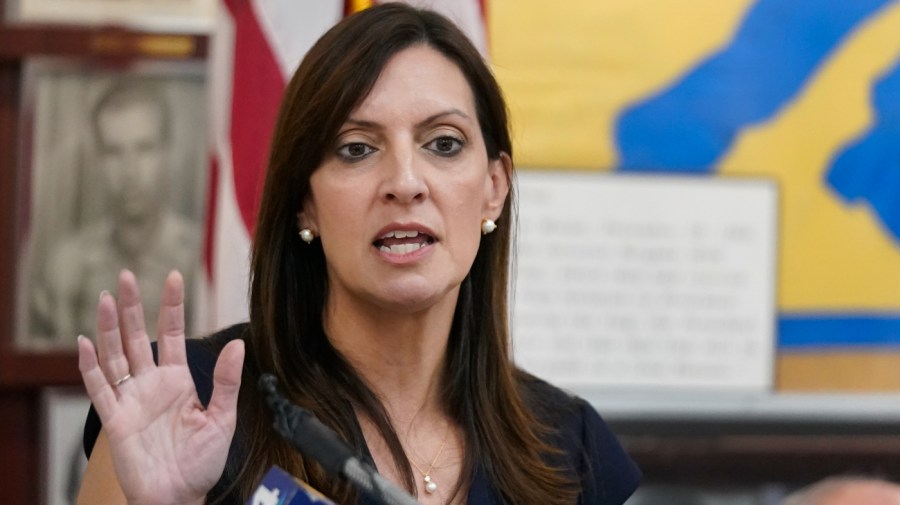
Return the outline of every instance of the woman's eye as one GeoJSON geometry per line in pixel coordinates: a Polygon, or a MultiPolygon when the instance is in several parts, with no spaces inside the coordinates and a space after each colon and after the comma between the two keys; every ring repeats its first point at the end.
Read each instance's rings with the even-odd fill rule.
{"type": "Polygon", "coordinates": [[[355,143],[349,143],[342,146],[338,149],[338,153],[342,158],[353,161],[361,159],[376,151],[373,147],[363,143],[353,142],[355,143]]]}
{"type": "Polygon", "coordinates": [[[428,143],[425,147],[438,155],[447,157],[457,155],[462,149],[464,144],[462,140],[449,136],[441,136],[428,143]]]}

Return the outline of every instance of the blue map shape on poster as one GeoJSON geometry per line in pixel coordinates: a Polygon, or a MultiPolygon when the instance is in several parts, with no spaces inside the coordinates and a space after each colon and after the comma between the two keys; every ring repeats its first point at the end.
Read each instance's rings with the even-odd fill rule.
{"type": "Polygon", "coordinates": [[[835,48],[859,23],[890,2],[886,0],[825,1],[821,0],[759,0],[750,9],[730,44],[687,73],[670,87],[657,95],[627,108],[617,121],[615,134],[620,153],[620,171],[675,171],[705,173],[714,171],[714,164],[730,146],[737,132],[773,116],[799,91],[835,48]]]}
{"type": "MultiPolygon", "coordinates": [[[[844,40],[866,20],[897,0],[759,0],[750,7],[728,45],[688,70],[658,93],[625,108],[616,123],[614,133],[620,159],[618,171],[651,171],[712,174],[740,131],[773,118],[797,96],[844,40]]],[[[842,206],[867,204],[890,238],[900,246],[900,61],[872,84],[873,124],[859,137],[837,152],[822,174],[823,184],[842,206]]],[[[779,312],[777,324],[778,344],[781,350],[900,347],[900,313],[852,310],[848,311],[801,311],[779,312]]]]}
{"type": "MultiPolygon", "coordinates": [[[[846,204],[867,203],[890,237],[896,242],[900,242],[900,60],[893,68],[877,79],[872,92],[872,102],[875,118],[871,127],[837,154],[824,176],[825,182],[846,204]]],[[[780,315],[778,327],[780,348],[788,350],[821,347],[840,348],[879,348],[900,346],[900,315],[884,313],[818,314],[792,313],[780,315]]]]}
{"type": "Polygon", "coordinates": [[[827,183],[848,205],[866,201],[895,241],[900,242],[900,60],[896,65],[877,81],[873,88],[873,108],[876,117],[871,128],[837,155],[825,177],[827,183]]]}

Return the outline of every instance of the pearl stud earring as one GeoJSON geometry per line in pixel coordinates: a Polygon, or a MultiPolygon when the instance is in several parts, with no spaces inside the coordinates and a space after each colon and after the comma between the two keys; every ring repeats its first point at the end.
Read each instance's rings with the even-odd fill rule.
{"type": "Polygon", "coordinates": [[[308,244],[312,242],[315,237],[314,233],[308,228],[304,228],[299,231],[299,235],[302,240],[308,244]]]}
{"type": "Polygon", "coordinates": [[[485,217],[482,221],[481,226],[482,234],[485,235],[489,234],[494,231],[497,227],[496,223],[492,220],[485,217]]]}

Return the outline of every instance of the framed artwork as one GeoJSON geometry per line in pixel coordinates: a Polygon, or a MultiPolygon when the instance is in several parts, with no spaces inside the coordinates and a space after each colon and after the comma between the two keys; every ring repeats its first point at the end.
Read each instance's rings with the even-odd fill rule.
{"type": "Polygon", "coordinates": [[[97,299],[102,291],[116,292],[118,274],[124,267],[134,271],[140,283],[149,333],[153,336],[163,282],[173,268],[184,274],[188,309],[194,305],[190,296],[199,268],[202,243],[206,179],[204,66],[193,64],[146,64],[123,70],[93,67],[88,64],[54,60],[34,60],[26,62],[23,87],[22,186],[19,192],[22,220],[17,282],[16,348],[26,351],[74,350],[77,335],[94,336],[97,299]]]}
{"type": "Polygon", "coordinates": [[[132,28],[153,31],[204,33],[210,31],[214,20],[216,0],[12,0],[7,3],[7,18],[15,22],[30,23],[34,22],[94,25],[111,24],[126,26],[132,28]]]}
{"type": "Polygon", "coordinates": [[[84,423],[91,401],[80,388],[45,388],[42,394],[42,416],[43,428],[41,436],[42,459],[43,463],[42,488],[45,494],[42,501],[46,505],[74,505],[81,480],[87,462],[83,449],[82,442],[84,423]]]}

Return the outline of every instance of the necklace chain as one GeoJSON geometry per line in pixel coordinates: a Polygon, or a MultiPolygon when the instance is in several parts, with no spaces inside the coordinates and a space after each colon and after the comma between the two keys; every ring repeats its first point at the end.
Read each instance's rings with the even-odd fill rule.
{"type": "Polygon", "coordinates": [[[450,431],[448,427],[437,453],[430,464],[427,471],[423,471],[411,458],[409,460],[413,467],[422,474],[426,492],[430,494],[434,493],[437,489],[437,484],[432,479],[430,475],[445,446],[450,431]]]}

